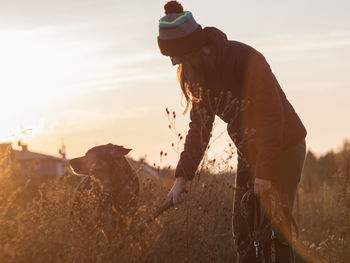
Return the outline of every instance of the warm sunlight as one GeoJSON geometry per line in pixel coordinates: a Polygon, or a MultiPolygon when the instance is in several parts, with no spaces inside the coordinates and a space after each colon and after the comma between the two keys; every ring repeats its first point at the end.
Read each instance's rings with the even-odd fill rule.
{"type": "Polygon", "coordinates": [[[55,101],[57,103],[67,90],[65,86],[65,82],[70,73],[71,65],[57,48],[49,40],[37,38],[32,32],[10,31],[12,32],[0,31],[0,41],[1,45],[0,54],[0,70],[1,74],[0,83],[2,100],[0,106],[0,111],[7,114],[1,114],[0,121],[2,125],[0,133],[0,141],[9,140],[11,135],[16,133],[27,124],[20,121],[19,116],[24,116],[29,115],[35,110],[43,111],[46,106],[55,101]]]}
{"type": "Polygon", "coordinates": [[[339,0],[251,1],[226,1],[176,0],[154,1],[119,0],[36,0],[26,1],[0,0],[0,263],[36,262],[229,262],[348,263],[350,258],[350,85],[349,75],[350,47],[350,1],[339,0]]]}

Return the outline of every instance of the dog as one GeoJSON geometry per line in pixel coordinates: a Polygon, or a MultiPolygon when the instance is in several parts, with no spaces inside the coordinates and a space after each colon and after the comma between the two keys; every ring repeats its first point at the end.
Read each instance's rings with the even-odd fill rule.
{"type": "Polygon", "coordinates": [[[74,173],[80,175],[86,175],[79,184],[76,189],[74,204],[72,208],[72,213],[80,215],[77,217],[82,218],[79,206],[83,201],[84,195],[83,193],[94,192],[93,196],[98,196],[93,205],[98,206],[97,210],[102,220],[102,229],[110,243],[118,229],[118,232],[126,231],[127,225],[131,225],[128,221],[135,213],[137,209],[139,190],[139,180],[135,171],[125,156],[132,150],[127,149],[122,146],[116,145],[110,143],[94,147],[88,150],[84,156],[72,159],[69,163],[74,173]],[[98,187],[93,186],[97,183],[98,187]]]}

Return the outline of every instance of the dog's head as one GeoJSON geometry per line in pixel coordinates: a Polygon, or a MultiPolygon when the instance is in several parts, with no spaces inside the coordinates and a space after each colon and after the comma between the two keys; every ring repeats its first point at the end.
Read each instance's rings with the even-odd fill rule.
{"type": "Polygon", "coordinates": [[[124,156],[129,153],[132,149],[127,149],[122,146],[120,146],[109,143],[109,144],[94,147],[87,151],[85,155],[81,157],[75,158],[70,161],[70,165],[75,173],[79,174],[92,175],[92,174],[99,180],[100,180],[104,189],[109,192],[113,192],[121,185],[127,180],[131,172],[131,168],[128,162],[124,156]]]}

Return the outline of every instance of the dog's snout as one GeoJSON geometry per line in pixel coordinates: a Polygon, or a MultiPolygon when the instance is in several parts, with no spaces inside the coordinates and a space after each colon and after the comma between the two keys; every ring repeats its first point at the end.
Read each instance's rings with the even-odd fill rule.
{"type": "Polygon", "coordinates": [[[78,167],[79,165],[79,158],[75,158],[69,161],[70,166],[73,168],[73,169],[78,167]]]}
{"type": "Polygon", "coordinates": [[[69,163],[74,172],[80,174],[86,174],[88,172],[88,168],[87,170],[84,164],[84,160],[83,157],[78,157],[80,158],[75,158],[69,161],[69,163]]]}

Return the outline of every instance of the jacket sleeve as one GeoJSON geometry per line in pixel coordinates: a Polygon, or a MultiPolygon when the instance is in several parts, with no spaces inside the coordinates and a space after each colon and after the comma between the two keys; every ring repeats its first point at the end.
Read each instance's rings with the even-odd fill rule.
{"type": "Polygon", "coordinates": [[[283,145],[283,132],[284,110],[280,95],[280,87],[265,59],[264,59],[262,67],[259,67],[259,73],[258,81],[255,86],[252,106],[255,107],[257,135],[257,154],[255,170],[255,177],[263,179],[275,181],[279,175],[283,145]]]}
{"type": "Polygon", "coordinates": [[[209,142],[215,116],[216,115],[209,112],[202,101],[198,103],[193,103],[190,113],[190,117],[189,130],[185,140],[184,149],[180,156],[180,159],[177,165],[175,172],[175,177],[186,177],[190,180],[192,180],[198,167],[198,166],[202,159],[205,151],[209,142]]]}

